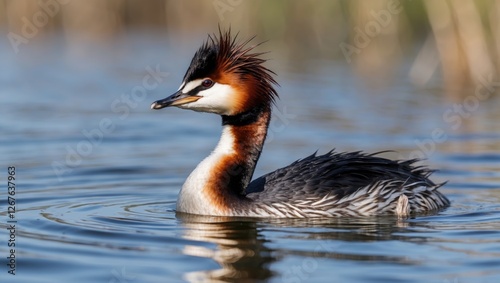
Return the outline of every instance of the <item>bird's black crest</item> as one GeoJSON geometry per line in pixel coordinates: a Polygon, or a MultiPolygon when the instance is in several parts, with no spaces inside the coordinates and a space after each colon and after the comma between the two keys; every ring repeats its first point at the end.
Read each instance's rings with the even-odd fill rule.
{"type": "MultiPolygon", "coordinates": [[[[211,42],[207,41],[203,44],[195,54],[185,75],[182,81],[186,82],[207,77],[212,74],[216,71],[217,63],[217,47],[212,40],[211,42]]],[[[208,39],[212,39],[211,37],[208,39]]]]}
{"type": "Polygon", "coordinates": [[[183,81],[186,82],[207,77],[211,77],[215,79],[222,72],[230,73],[230,72],[238,74],[242,76],[253,76],[258,83],[258,90],[259,94],[268,96],[269,99],[274,102],[278,95],[273,85],[278,85],[273,77],[274,73],[263,65],[266,60],[258,57],[265,53],[248,53],[260,44],[248,47],[247,45],[254,37],[241,42],[237,42],[237,35],[232,38],[230,30],[223,32],[219,28],[219,35],[209,35],[207,39],[195,54],[185,75],[183,81]]]}

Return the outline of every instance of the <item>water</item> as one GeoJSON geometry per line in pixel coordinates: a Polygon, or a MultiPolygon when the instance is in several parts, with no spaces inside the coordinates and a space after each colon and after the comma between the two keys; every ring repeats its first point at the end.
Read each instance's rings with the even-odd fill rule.
{"type": "Polygon", "coordinates": [[[278,103],[268,140],[256,172],[257,176],[290,163],[315,151],[325,152],[334,147],[341,151],[360,150],[371,152],[388,149],[397,150],[384,155],[392,158],[427,157],[425,164],[441,170],[434,175],[434,181],[450,180],[442,190],[452,201],[452,206],[437,215],[401,220],[395,218],[274,220],[196,217],[174,213],[176,196],[185,178],[198,162],[210,152],[219,138],[219,117],[175,109],[149,110],[150,103],[175,91],[200,39],[194,36],[193,42],[176,42],[146,33],[114,41],[106,46],[72,45],[57,37],[41,45],[25,45],[16,56],[7,44],[1,47],[0,105],[1,119],[0,156],[2,171],[0,226],[1,282],[163,282],[198,281],[357,282],[497,282],[500,278],[500,143],[498,100],[481,101],[463,117],[454,112],[448,122],[442,115],[474,91],[465,91],[463,96],[449,99],[439,87],[424,90],[411,87],[403,70],[385,89],[369,88],[341,62],[312,60],[288,66],[283,59],[276,59],[269,65],[279,73],[281,99],[278,103]],[[10,255],[8,214],[6,210],[8,166],[15,166],[16,198],[16,275],[9,275],[5,259],[10,255]],[[143,78],[158,67],[157,79],[148,79],[149,87],[144,94],[143,78]]]}

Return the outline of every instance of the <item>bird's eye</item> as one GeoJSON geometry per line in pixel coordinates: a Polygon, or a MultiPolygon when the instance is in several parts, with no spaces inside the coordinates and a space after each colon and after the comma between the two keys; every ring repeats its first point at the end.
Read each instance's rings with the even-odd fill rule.
{"type": "Polygon", "coordinates": [[[211,88],[209,87],[213,86],[214,82],[213,81],[209,79],[205,79],[201,84],[202,86],[206,88],[211,88]]]}

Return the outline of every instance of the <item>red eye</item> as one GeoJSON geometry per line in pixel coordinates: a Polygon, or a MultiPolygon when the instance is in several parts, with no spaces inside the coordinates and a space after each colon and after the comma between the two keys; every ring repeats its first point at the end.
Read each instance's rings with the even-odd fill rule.
{"type": "Polygon", "coordinates": [[[212,86],[213,86],[214,82],[213,81],[209,79],[205,79],[202,83],[201,85],[204,87],[208,88],[212,86]]]}

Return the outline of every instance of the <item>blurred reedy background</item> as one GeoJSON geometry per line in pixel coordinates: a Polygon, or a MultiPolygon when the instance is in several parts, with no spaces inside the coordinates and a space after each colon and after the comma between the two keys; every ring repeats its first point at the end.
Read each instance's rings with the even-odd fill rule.
{"type": "Polygon", "coordinates": [[[462,90],[487,82],[497,82],[500,65],[500,2],[491,0],[463,1],[436,1],[432,0],[420,1],[370,0],[339,1],[325,0],[308,1],[296,0],[267,1],[221,0],[200,1],[196,0],[145,1],[123,0],[0,0],[0,26],[5,34],[2,38],[15,49],[22,49],[25,45],[41,42],[52,34],[62,34],[68,49],[78,49],[82,42],[100,44],[110,41],[134,31],[154,31],[165,36],[181,40],[196,33],[203,34],[216,31],[219,24],[223,28],[229,27],[245,36],[257,34],[259,40],[267,40],[273,45],[282,45],[278,53],[275,48],[272,56],[283,58],[292,64],[303,56],[343,60],[357,73],[373,84],[388,83],[395,73],[401,71],[400,65],[407,64],[404,69],[412,83],[425,88],[436,78],[446,91],[442,92],[453,97],[462,90]]]}

